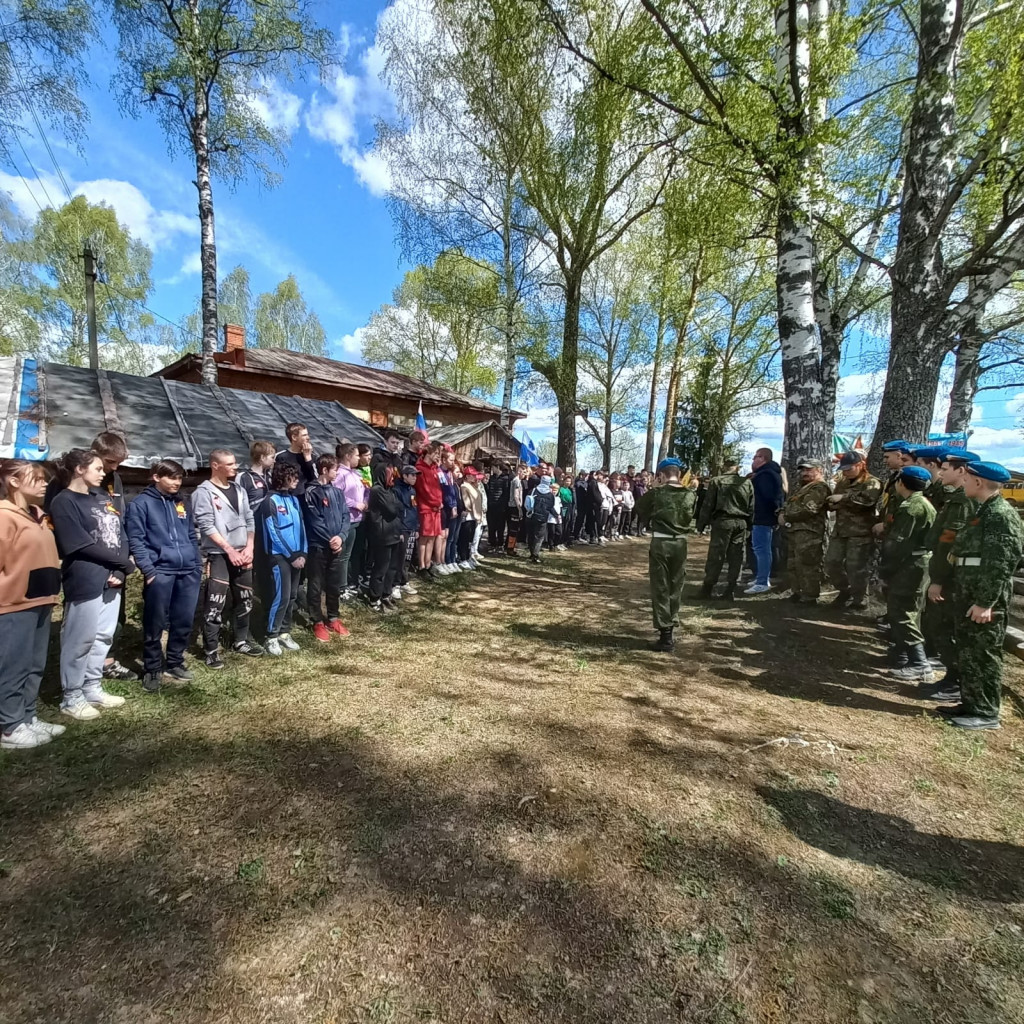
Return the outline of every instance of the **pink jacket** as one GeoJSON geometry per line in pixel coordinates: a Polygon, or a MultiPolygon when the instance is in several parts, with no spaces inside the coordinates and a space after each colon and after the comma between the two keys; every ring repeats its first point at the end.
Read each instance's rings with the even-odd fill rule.
{"type": "Polygon", "coordinates": [[[368,491],[359,472],[348,467],[343,466],[338,469],[334,482],[334,486],[343,492],[349,509],[352,525],[358,524],[364,516],[364,511],[356,507],[357,503],[364,504],[368,501],[368,491]]]}

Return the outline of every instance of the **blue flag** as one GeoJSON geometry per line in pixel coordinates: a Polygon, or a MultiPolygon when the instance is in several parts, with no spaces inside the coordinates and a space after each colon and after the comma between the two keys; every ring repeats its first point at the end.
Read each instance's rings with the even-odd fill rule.
{"type": "Polygon", "coordinates": [[[534,466],[538,464],[540,460],[535,450],[533,442],[528,433],[524,430],[523,437],[520,443],[520,452],[519,456],[520,462],[530,466],[534,466]]]}

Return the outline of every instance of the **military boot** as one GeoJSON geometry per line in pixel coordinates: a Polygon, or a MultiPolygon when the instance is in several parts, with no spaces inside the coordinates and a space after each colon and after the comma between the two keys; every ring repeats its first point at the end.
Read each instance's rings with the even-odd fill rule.
{"type": "Polygon", "coordinates": [[[669,652],[674,649],[674,641],[673,628],[660,630],[660,637],[653,645],[654,650],[669,652]]]}
{"type": "Polygon", "coordinates": [[[885,658],[889,671],[899,670],[905,667],[908,663],[908,654],[906,648],[891,642],[888,646],[885,658]]]}
{"type": "Polygon", "coordinates": [[[934,678],[932,670],[925,653],[923,644],[914,644],[907,647],[907,661],[905,666],[893,669],[890,674],[897,679],[926,683],[932,682],[934,678]]]}

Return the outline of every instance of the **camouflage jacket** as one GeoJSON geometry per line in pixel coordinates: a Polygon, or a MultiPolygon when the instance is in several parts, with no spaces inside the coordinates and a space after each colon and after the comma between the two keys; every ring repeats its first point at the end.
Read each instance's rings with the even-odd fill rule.
{"type": "Polygon", "coordinates": [[[677,484],[670,483],[650,489],[636,503],[636,509],[641,520],[647,522],[651,533],[657,537],[682,537],[690,532],[696,501],[696,490],[677,484]]]}
{"type": "Polygon", "coordinates": [[[987,609],[1007,602],[1012,594],[1012,576],[1021,558],[1024,547],[1024,527],[1017,511],[1001,495],[997,494],[981,504],[956,537],[950,555],[953,565],[953,580],[955,591],[960,599],[987,609]]]}
{"type": "Polygon", "coordinates": [[[893,472],[883,486],[879,507],[879,515],[885,527],[886,533],[891,527],[895,513],[903,499],[896,489],[897,472],[893,472]]]}
{"type": "Polygon", "coordinates": [[[916,492],[901,501],[895,512],[882,544],[879,572],[882,579],[889,580],[894,578],[900,570],[914,566],[925,567],[930,552],[927,547],[927,537],[935,517],[935,510],[922,492],[916,492]]]}
{"type": "Polygon", "coordinates": [[[828,506],[826,502],[831,493],[829,485],[824,481],[817,481],[803,486],[785,502],[782,510],[787,532],[812,532],[823,535],[825,529],[828,506]]]}
{"type": "Polygon", "coordinates": [[[869,474],[853,481],[841,477],[836,486],[829,504],[830,509],[836,512],[836,535],[840,537],[869,537],[877,518],[876,510],[882,491],[881,481],[869,474]]]}
{"type": "Polygon", "coordinates": [[[711,523],[718,520],[750,520],[753,506],[753,488],[750,480],[736,473],[720,475],[711,479],[706,491],[697,525],[699,530],[703,530],[711,523]]]}
{"type": "Polygon", "coordinates": [[[927,546],[933,551],[929,562],[929,575],[931,583],[945,585],[952,580],[953,568],[949,557],[954,543],[959,533],[974,514],[976,503],[969,499],[962,488],[949,488],[949,492],[941,509],[937,511],[932,527],[928,535],[927,546]]]}
{"type": "Polygon", "coordinates": [[[942,484],[940,480],[936,477],[926,489],[924,493],[926,497],[934,507],[937,513],[942,509],[946,501],[955,489],[942,484]]]}

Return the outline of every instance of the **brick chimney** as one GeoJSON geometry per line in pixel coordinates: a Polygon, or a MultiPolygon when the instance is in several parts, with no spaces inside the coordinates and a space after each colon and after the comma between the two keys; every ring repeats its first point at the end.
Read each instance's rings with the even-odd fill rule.
{"type": "Polygon", "coordinates": [[[245,362],[245,327],[233,324],[225,324],[223,328],[224,340],[224,351],[229,361],[244,368],[245,362]]]}

